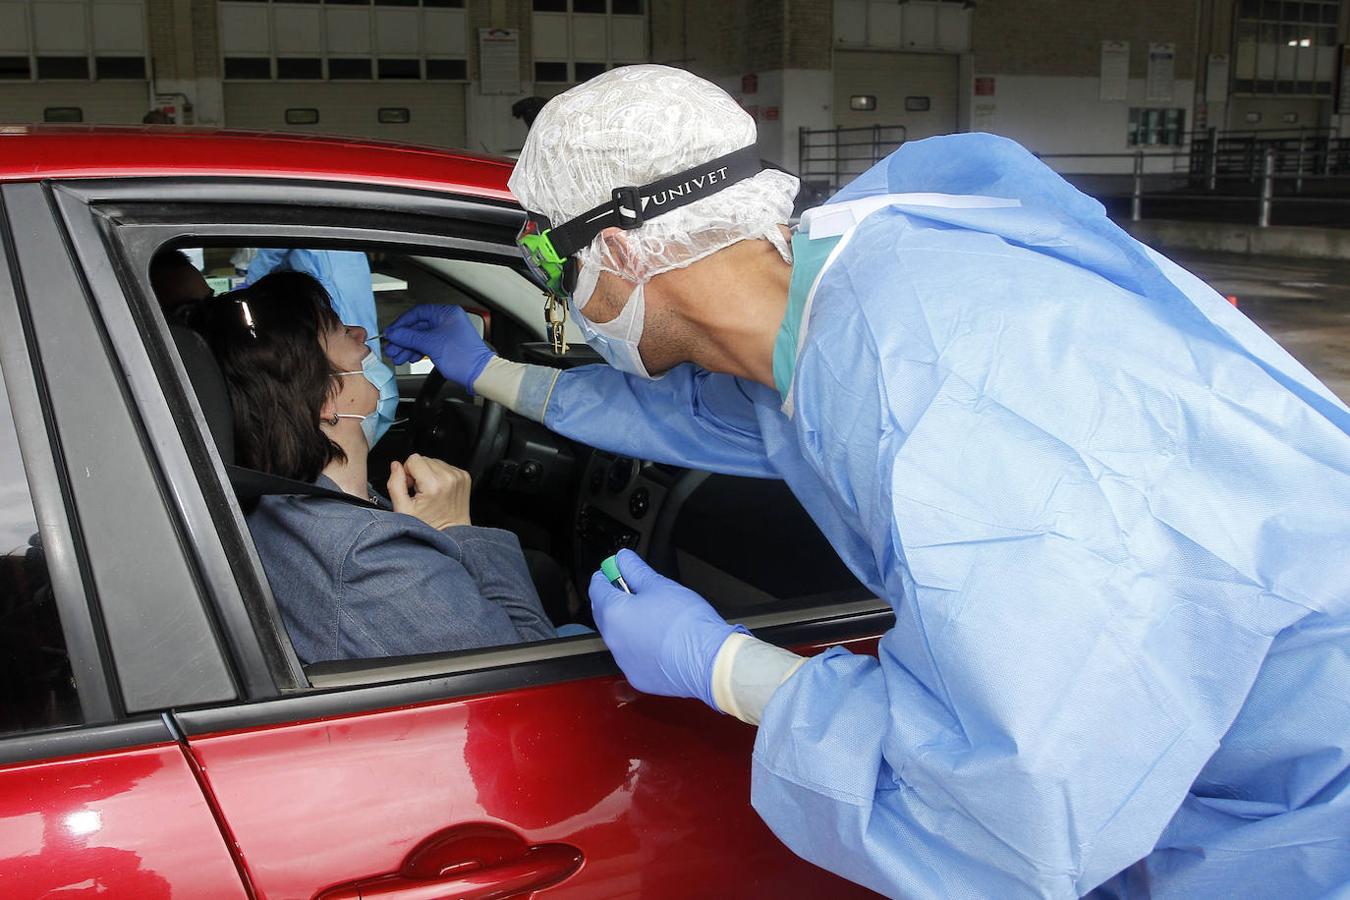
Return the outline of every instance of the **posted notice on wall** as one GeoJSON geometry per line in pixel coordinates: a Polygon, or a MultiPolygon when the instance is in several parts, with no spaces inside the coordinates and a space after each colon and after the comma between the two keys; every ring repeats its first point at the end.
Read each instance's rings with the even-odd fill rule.
{"type": "Polygon", "coordinates": [[[518,29],[479,28],[478,32],[480,71],[480,93],[484,95],[518,95],[521,91],[520,64],[520,33],[518,29]]]}
{"type": "Polygon", "coordinates": [[[996,105],[992,103],[975,103],[973,111],[973,130],[977,132],[992,132],[995,126],[996,105]]]}
{"type": "Polygon", "coordinates": [[[1205,99],[1207,103],[1216,104],[1226,103],[1228,95],[1229,71],[1229,57],[1225,55],[1209,55],[1207,64],[1205,99]]]}
{"type": "Polygon", "coordinates": [[[1336,84],[1335,109],[1338,115],[1350,115],[1350,52],[1345,44],[1340,49],[1338,76],[1336,84]]]}
{"type": "Polygon", "coordinates": [[[1103,41],[1101,47],[1100,84],[1099,99],[1103,101],[1123,101],[1127,99],[1129,75],[1129,56],[1130,46],[1129,42],[1115,41],[1103,41]]]}
{"type": "Polygon", "coordinates": [[[1175,71],[1175,43],[1150,43],[1148,49],[1148,60],[1146,80],[1146,100],[1172,100],[1174,91],[1175,71]]]}

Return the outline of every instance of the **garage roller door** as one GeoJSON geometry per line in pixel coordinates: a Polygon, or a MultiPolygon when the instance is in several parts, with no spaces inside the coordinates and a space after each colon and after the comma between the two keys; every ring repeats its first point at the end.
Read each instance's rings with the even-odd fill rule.
{"type": "Polygon", "coordinates": [[[44,112],[52,107],[78,110],[82,122],[89,124],[139,124],[150,106],[148,84],[144,81],[45,81],[14,83],[0,82],[0,123],[40,123],[44,121],[44,112]]]}
{"type": "Polygon", "coordinates": [[[823,131],[808,135],[801,150],[801,177],[837,190],[893,151],[901,142],[956,131],[958,110],[958,57],[950,54],[928,54],[876,51],[835,51],[834,56],[834,123],[841,132],[823,131]],[[868,97],[872,109],[853,109],[850,100],[855,97],[868,97]]]}
{"type": "Polygon", "coordinates": [[[845,127],[904,125],[909,140],[956,131],[958,111],[958,56],[951,54],[931,54],[863,51],[836,51],[834,55],[834,116],[836,126],[845,127]],[[850,98],[858,95],[876,97],[876,109],[869,111],[850,110],[850,98]],[[926,111],[911,108],[927,105],[926,111]]]}
{"type": "Polygon", "coordinates": [[[447,147],[463,147],[466,140],[465,85],[450,83],[343,83],[321,82],[304,83],[228,82],[224,85],[225,121],[229,128],[345,135],[447,147]],[[287,124],[286,110],[309,109],[318,111],[318,123],[310,125],[287,124]],[[404,124],[379,122],[379,110],[383,108],[407,109],[408,121],[404,124]]]}

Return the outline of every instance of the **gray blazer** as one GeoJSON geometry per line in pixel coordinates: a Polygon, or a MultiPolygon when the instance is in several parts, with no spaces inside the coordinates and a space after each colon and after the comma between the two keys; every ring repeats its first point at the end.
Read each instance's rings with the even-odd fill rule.
{"type": "MultiPolygon", "coordinates": [[[[293,646],[302,662],[404,655],[545,640],[555,636],[554,628],[543,611],[515,534],[498,529],[457,525],[439,532],[412,516],[386,509],[374,510],[319,496],[264,496],[246,519],[293,646]]],[[[334,490],[341,490],[329,479],[321,475],[315,484],[334,490]]]]}

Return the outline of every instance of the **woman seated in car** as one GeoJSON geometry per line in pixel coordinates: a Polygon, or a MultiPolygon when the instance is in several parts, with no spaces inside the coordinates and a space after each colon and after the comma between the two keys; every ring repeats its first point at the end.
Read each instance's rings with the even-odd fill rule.
{"type": "Polygon", "coordinates": [[[246,518],[296,653],[304,663],[455,650],[553,638],[556,633],[541,607],[515,534],[470,524],[468,474],[441,461],[414,454],[401,464],[394,462],[387,486],[393,509],[369,488],[367,466],[369,449],[392,421],[398,397],[393,373],[369,347],[364,329],[342,324],[319,282],[304,274],[278,272],[248,287],[202,303],[191,318],[212,348],[224,374],[233,410],[237,462],[245,467],[339,491],[379,506],[375,508],[318,496],[268,494],[246,518]]]}

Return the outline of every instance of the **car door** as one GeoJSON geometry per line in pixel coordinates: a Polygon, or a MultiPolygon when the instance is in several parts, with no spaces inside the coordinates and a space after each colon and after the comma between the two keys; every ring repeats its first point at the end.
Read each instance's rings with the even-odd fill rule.
{"type": "MultiPolygon", "coordinates": [[[[234,660],[243,680],[255,686],[234,700],[176,710],[174,715],[258,896],[272,898],[402,897],[607,896],[682,897],[693,895],[847,896],[867,893],[793,856],[778,842],[749,806],[749,762],[754,730],[693,702],[639,695],[622,679],[599,637],[582,636],[535,644],[415,657],[318,664],[298,673],[294,658],[263,653],[234,660]]],[[[235,560],[208,594],[217,600],[243,596],[247,615],[220,614],[231,647],[283,646],[286,641],[218,457],[170,353],[167,330],[148,294],[145,263],[165,241],[231,241],[260,246],[376,246],[507,259],[520,212],[463,198],[334,185],[287,184],[282,204],[275,183],[134,180],[62,186],[57,202],[100,305],[125,308],[141,323],[147,359],[159,359],[165,396],[145,396],[153,406],[185,404],[176,436],[164,433],[160,456],[182,516],[202,522],[191,538],[199,556],[235,560]],[[172,466],[179,458],[202,461],[194,473],[172,466]]],[[[888,608],[875,601],[762,615],[750,623],[763,638],[813,651],[842,642],[867,651],[893,619],[888,608]]]]}
{"type": "Polygon", "coordinates": [[[10,184],[0,193],[0,892],[7,898],[98,896],[142,898],[247,896],[239,871],[198,779],[195,764],[165,711],[180,702],[221,702],[235,697],[234,684],[172,530],[115,366],[48,204],[49,193],[38,184],[10,184]],[[174,606],[177,614],[155,621],[155,608],[174,606]]]}

